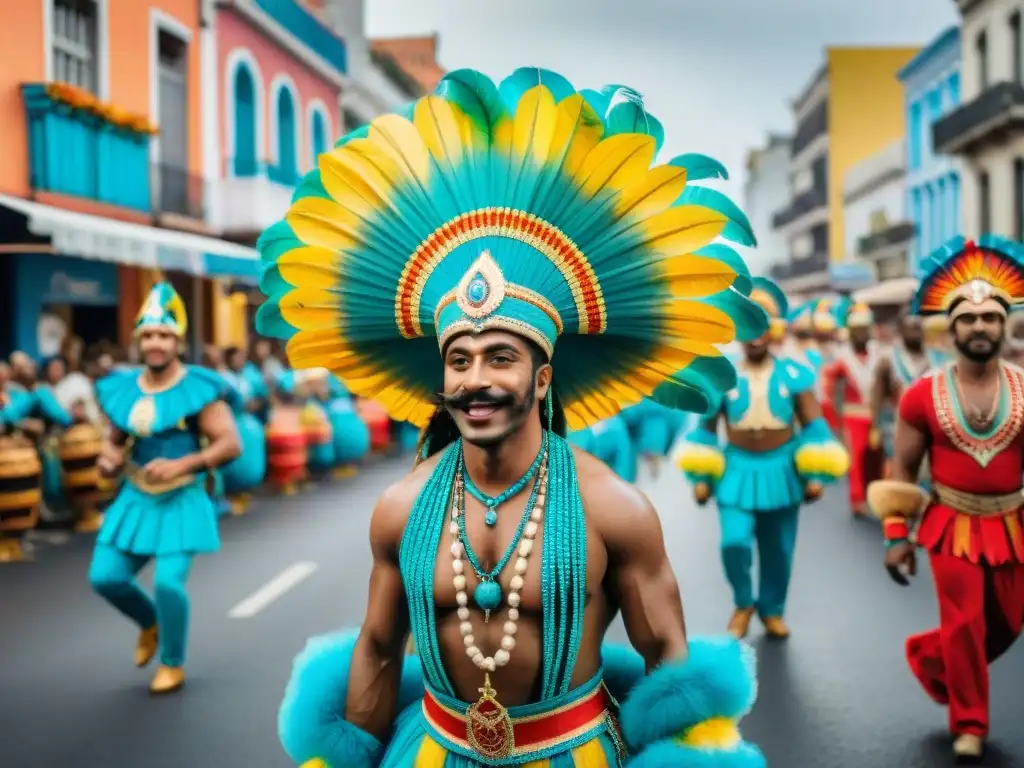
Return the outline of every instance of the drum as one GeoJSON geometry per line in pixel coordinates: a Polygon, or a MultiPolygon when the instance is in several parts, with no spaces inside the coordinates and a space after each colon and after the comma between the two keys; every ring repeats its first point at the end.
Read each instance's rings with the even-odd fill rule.
{"type": "Polygon", "coordinates": [[[274,405],[269,415],[266,431],[268,477],[271,482],[287,491],[294,490],[294,484],[305,478],[308,455],[306,434],[301,422],[301,414],[298,405],[274,405]]]}
{"type": "Polygon", "coordinates": [[[364,400],[358,402],[357,409],[360,416],[370,430],[371,448],[375,453],[387,450],[391,445],[390,424],[390,419],[382,406],[371,400],[364,400]]]}
{"type": "Polygon", "coordinates": [[[0,534],[7,532],[20,532],[32,528],[37,524],[42,496],[41,478],[42,466],[38,453],[32,442],[21,436],[1,436],[0,441],[0,534]]]}
{"type": "Polygon", "coordinates": [[[81,423],[68,428],[60,440],[57,452],[60,460],[65,494],[72,507],[78,511],[96,508],[109,497],[109,491],[99,489],[100,475],[97,464],[102,447],[102,434],[93,424],[81,423]]]}

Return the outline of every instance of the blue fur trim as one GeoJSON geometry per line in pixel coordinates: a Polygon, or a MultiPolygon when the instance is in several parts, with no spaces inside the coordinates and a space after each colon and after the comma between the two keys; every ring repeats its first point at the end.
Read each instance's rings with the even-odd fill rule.
{"type": "Polygon", "coordinates": [[[698,749],[682,745],[672,741],[666,740],[652,744],[626,763],[626,768],[767,768],[767,760],[757,747],[747,742],[742,742],[733,750],[698,749]]]}
{"type": "Polygon", "coordinates": [[[304,649],[295,659],[292,672],[278,716],[279,738],[286,753],[298,766],[315,758],[323,760],[329,768],[372,768],[379,762],[383,749],[382,743],[368,733],[343,720],[350,664],[358,630],[350,631],[311,638],[304,649]]]}
{"type": "Polygon", "coordinates": [[[626,742],[634,752],[654,742],[679,736],[690,727],[714,717],[739,718],[748,712],[756,700],[756,660],[752,648],[728,636],[711,638],[690,638],[688,659],[682,663],[665,663],[637,684],[623,704],[621,711],[621,725],[626,742]]]}
{"type": "Polygon", "coordinates": [[[620,702],[625,700],[635,685],[645,676],[646,668],[643,658],[634,650],[626,645],[605,642],[602,646],[602,662],[604,683],[613,697],[620,702]]]}

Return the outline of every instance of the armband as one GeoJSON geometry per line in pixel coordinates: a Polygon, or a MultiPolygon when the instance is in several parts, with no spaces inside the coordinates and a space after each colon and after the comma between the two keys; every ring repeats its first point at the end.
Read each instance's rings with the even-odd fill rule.
{"type": "Polygon", "coordinates": [[[798,446],[794,456],[795,466],[798,473],[805,482],[817,482],[823,485],[833,483],[846,474],[850,464],[849,454],[840,442],[836,440],[824,418],[819,417],[802,428],[798,440],[798,446]]]}
{"type": "Polygon", "coordinates": [[[703,429],[696,429],[686,436],[675,452],[675,463],[692,484],[704,483],[712,487],[721,479],[725,469],[725,458],[717,443],[717,435],[703,429]]]}
{"type": "Polygon", "coordinates": [[[764,768],[766,761],[758,748],[742,739],[737,723],[751,710],[756,698],[756,660],[752,649],[731,638],[692,638],[689,643],[689,655],[684,662],[667,662],[636,683],[623,703],[620,714],[623,738],[634,756],[626,765],[630,768],[639,768],[670,765],[679,768],[694,768],[711,765],[728,765],[732,768],[764,768]]]}
{"type": "Polygon", "coordinates": [[[870,510],[878,517],[884,520],[892,518],[912,519],[918,517],[927,503],[928,497],[924,491],[917,485],[909,482],[890,480],[878,480],[869,484],[867,490],[867,500],[870,510]]]}
{"type": "Polygon", "coordinates": [[[902,517],[888,517],[883,520],[882,525],[883,534],[886,541],[904,541],[909,540],[910,530],[906,518],[902,517]]]}

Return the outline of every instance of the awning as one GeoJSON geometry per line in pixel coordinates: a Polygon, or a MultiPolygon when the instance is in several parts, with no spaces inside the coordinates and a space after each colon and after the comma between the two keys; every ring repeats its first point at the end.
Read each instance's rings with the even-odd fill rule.
{"type": "Polygon", "coordinates": [[[218,239],[75,212],[18,198],[0,194],[0,205],[8,211],[4,219],[11,220],[11,212],[23,222],[21,226],[0,226],[0,233],[7,245],[32,244],[36,249],[42,237],[56,253],[80,258],[111,262],[144,268],[183,272],[197,276],[237,278],[253,283],[258,273],[259,258],[255,249],[218,239]]]}
{"type": "Polygon", "coordinates": [[[883,281],[875,285],[857,291],[852,294],[852,298],[856,301],[872,305],[900,305],[910,303],[918,287],[919,281],[911,276],[883,281]]]}

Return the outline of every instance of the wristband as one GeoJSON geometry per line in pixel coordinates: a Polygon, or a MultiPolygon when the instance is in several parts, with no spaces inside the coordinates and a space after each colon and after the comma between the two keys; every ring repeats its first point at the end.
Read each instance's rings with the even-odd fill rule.
{"type": "Polygon", "coordinates": [[[883,520],[882,526],[883,528],[883,535],[887,541],[896,540],[908,540],[910,532],[905,518],[899,517],[888,517],[883,520]]]}
{"type": "Polygon", "coordinates": [[[910,543],[908,538],[898,538],[894,539],[886,539],[884,543],[886,549],[888,549],[898,545],[910,543]]]}

